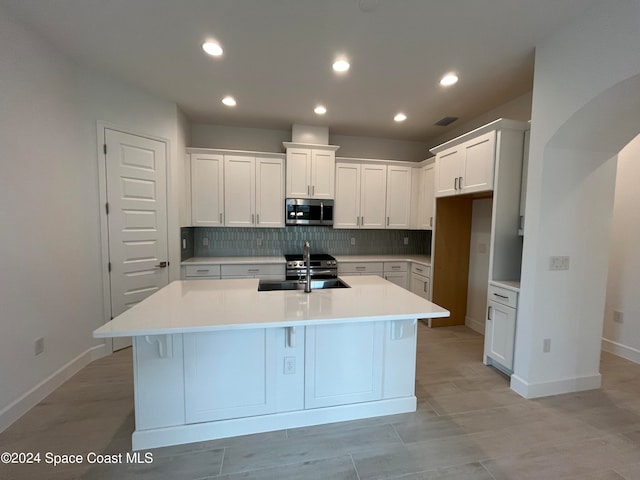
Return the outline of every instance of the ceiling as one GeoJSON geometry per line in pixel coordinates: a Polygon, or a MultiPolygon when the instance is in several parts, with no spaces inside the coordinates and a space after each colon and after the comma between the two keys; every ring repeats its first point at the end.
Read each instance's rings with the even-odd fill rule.
{"type": "Polygon", "coordinates": [[[0,0],[0,6],[80,64],[90,66],[176,103],[192,122],[265,128],[289,129],[293,123],[328,126],[332,134],[373,136],[425,141],[447,132],[433,124],[444,116],[460,117],[453,127],[532,90],[535,45],[598,1],[594,0],[192,0],[0,0]],[[218,39],[225,51],[218,59],[204,54],[200,46],[208,38],[218,39]],[[338,54],[350,58],[351,70],[339,76],[330,67],[338,54]],[[461,77],[459,83],[446,89],[438,84],[441,75],[453,70],[461,77]],[[238,106],[229,109],[220,102],[225,95],[234,95],[238,106]],[[319,102],[327,107],[328,113],[321,118],[312,111],[319,102]],[[393,116],[402,110],[408,117],[404,123],[393,122],[393,116]]]}

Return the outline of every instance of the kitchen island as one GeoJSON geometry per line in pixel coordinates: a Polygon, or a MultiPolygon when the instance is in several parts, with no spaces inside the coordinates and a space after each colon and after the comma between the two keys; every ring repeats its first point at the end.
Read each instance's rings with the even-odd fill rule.
{"type": "Polygon", "coordinates": [[[450,312],[374,275],[340,277],[350,288],[315,290],[309,294],[299,291],[258,291],[258,279],[179,281],[173,282],[95,331],[95,338],[133,336],[134,383],[136,428],[132,438],[132,446],[136,450],[274,430],[415,411],[416,399],[414,391],[417,325],[417,318],[447,317],[450,312]]]}

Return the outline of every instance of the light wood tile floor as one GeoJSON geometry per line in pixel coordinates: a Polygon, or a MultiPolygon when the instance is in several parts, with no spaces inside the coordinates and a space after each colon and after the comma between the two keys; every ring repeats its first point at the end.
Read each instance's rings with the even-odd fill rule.
{"type": "MultiPolygon", "coordinates": [[[[247,479],[368,479],[439,480],[558,479],[605,480],[640,479],[640,366],[603,352],[601,366],[603,389],[527,401],[510,390],[507,378],[481,363],[483,337],[464,327],[429,329],[420,324],[416,389],[420,405],[415,413],[253,435],[152,450],[153,462],[147,465],[72,465],[53,467],[44,463],[18,466],[0,464],[0,479],[206,479],[232,480],[247,479]]],[[[130,452],[130,437],[134,427],[131,352],[127,349],[89,365],[0,435],[0,451],[69,454],[105,453],[114,454],[130,452]]]]}

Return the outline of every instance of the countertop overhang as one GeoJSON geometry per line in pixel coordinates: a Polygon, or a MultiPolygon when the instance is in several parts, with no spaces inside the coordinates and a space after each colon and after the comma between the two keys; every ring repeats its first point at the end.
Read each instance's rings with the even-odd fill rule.
{"type": "Polygon", "coordinates": [[[315,290],[310,293],[299,291],[269,291],[257,292],[259,279],[207,280],[174,281],[93,332],[95,338],[191,333],[223,330],[301,326],[320,324],[449,317],[449,311],[377,276],[340,276],[351,288],[315,290]]]}

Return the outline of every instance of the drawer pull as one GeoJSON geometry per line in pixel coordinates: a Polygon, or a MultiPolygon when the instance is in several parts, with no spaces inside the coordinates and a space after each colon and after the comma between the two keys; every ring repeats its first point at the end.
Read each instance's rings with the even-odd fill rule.
{"type": "Polygon", "coordinates": [[[497,293],[494,293],[494,296],[507,300],[510,298],[507,296],[502,295],[497,293]]]}
{"type": "Polygon", "coordinates": [[[393,266],[390,268],[395,269],[399,269],[402,267],[398,266],[393,266]]]}
{"type": "Polygon", "coordinates": [[[355,266],[356,270],[364,270],[367,268],[364,266],[356,266],[356,268],[355,266]]]}
{"type": "Polygon", "coordinates": [[[248,269],[248,272],[255,273],[257,273],[261,270],[259,269],[248,269]]]}
{"type": "Polygon", "coordinates": [[[415,270],[419,272],[423,272],[423,269],[415,267],[415,270]]]}
{"type": "Polygon", "coordinates": [[[199,269],[198,268],[197,273],[208,273],[209,271],[209,269],[199,269]]]}

